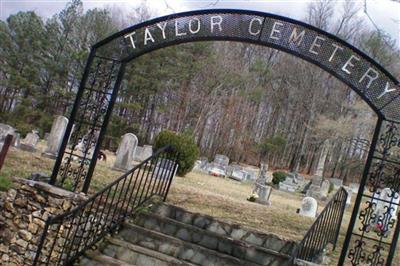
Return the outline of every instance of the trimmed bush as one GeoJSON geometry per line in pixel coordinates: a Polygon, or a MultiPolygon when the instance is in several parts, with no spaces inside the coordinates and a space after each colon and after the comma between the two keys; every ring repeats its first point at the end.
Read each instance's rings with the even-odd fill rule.
{"type": "Polygon", "coordinates": [[[286,173],[284,172],[277,171],[279,172],[274,172],[273,175],[272,183],[275,185],[279,185],[278,184],[286,179],[286,173]]]}
{"type": "Polygon", "coordinates": [[[199,149],[195,143],[193,138],[189,135],[185,134],[180,134],[170,131],[162,131],[156,136],[154,145],[153,146],[153,150],[155,151],[167,145],[171,145],[173,149],[179,153],[178,162],[179,167],[177,173],[179,176],[183,176],[192,170],[194,166],[195,162],[199,156],[199,149]]]}

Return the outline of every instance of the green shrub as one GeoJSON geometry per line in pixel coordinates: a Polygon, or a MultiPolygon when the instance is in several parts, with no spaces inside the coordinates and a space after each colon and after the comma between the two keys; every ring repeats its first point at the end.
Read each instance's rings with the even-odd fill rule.
{"type": "Polygon", "coordinates": [[[187,134],[178,134],[174,132],[170,131],[162,131],[156,136],[154,145],[153,146],[153,150],[155,151],[167,145],[171,145],[174,151],[177,151],[179,154],[178,161],[178,165],[179,165],[177,174],[180,176],[184,176],[186,174],[191,171],[194,166],[194,164],[197,159],[199,155],[199,149],[195,143],[193,137],[187,134]]]}
{"type": "Polygon", "coordinates": [[[277,171],[279,172],[274,172],[273,175],[272,183],[275,185],[279,185],[278,184],[286,179],[286,173],[284,172],[277,171]]]}
{"type": "Polygon", "coordinates": [[[0,175],[0,191],[7,191],[12,185],[12,184],[11,180],[6,177],[2,175],[0,175]]]}

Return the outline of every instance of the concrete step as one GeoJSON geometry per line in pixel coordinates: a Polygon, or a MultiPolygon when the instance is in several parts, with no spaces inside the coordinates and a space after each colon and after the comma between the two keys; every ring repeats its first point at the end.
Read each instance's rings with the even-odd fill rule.
{"type": "Polygon", "coordinates": [[[269,250],[273,250],[283,254],[292,255],[296,254],[299,244],[298,242],[290,240],[283,239],[273,234],[268,234],[244,227],[241,225],[225,221],[219,220],[212,216],[191,212],[179,207],[173,205],[162,203],[157,203],[152,205],[151,212],[177,221],[183,223],[197,227],[207,231],[211,232],[230,238],[246,242],[252,245],[258,246],[269,250]]]}
{"type": "Polygon", "coordinates": [[[185,261],[193,264],[200,265],[209,266],[213,265],[218,266],[238,266],[240,265],[253,266],[260,265],[250,262],[244,261],[235,257],[234,257],[211,250],[196,244],[187,242],[174,237],[129,223],[125,223],[116,238],[117,237],[127,242],[171,256],[179,260],[185,261]]]}
{"type": "Polygon", "coordinates": [[[186,262],[182,261],[168,255],[152,250],[136,245],[130,243],[126,241],[112,237],[106,238],[107,245],[102,251],[103,254],[117,259],[124,262],[131,263],[136,265],[155,266],[194,266],[196,265],[186,262]]]}
{"type": "Polygon", "coordinates": [[[195,226],[179,222],[170,218],[152,213],[140,213],[135,220],[135,224],[143,227],[152,230],[177,238],[184,241],[196,244],[201,246],[239,259],[245,261],[247,261],[261,265],[290,265],[292,260],[290,256],[286,254],[282,254],[276,251],[257,246],[240,240],[235,240],[226,236],[217,234],[217,233],[205,230],[195,226]]]}
{"type": "Polygon", "coordinates": [[[130,264],[125,262],[106,255],[102,254],[97,251],[86,251],[84,257],[81,258],[80,261],[79,265],[90,266],[98,266],[96,265],[105,266],[135,266],[135,264],[130,264]]]}

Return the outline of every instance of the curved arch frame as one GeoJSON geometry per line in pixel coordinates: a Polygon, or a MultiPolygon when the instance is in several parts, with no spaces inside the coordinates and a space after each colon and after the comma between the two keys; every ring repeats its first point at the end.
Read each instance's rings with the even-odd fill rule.
{"type": "Polygon", "coordinates": [[[186,12],[161,17],[138,24],[123,30],[97,43],[92,47],[89,56],[55,165],[53,171],[50,183],[62,186],[72,179],[72,190],[88,191],[92,175],[96,165],[96,158],[100,148],[123,77],[126,64],[139,56],[161,48],[186,42],[219,40],[245,42],[275,48],[299,57],[318,66],[348,85],[374,110],[378,117],[378,121],[361,182],[342,252],[340,265],[347,259],[355,266],[368,261],[378,264],[380,261],[390,266],[400,229],[400,221],[391,233],[392,239],[388,242],[383,241],[379,232],[371,237],[371,224],[382,223],[385,218],[393,229],[395,218],[391,211],[400,204],[390,200],[387,212],[374,220],[371,215],[380,199],[382,187],[389,187],[393,190],[392,200],[399,190],[400,164],[391,154],[392,149],[400,146],[400,128],[397,124],[400,120],[400,94],[399,83],[389,72],[368,56],[356,48],[335,36],[305,23],[284,17],[262,12],[241,10],[217,9],[186,12]],[[368,254],[366,241],[371,241],[373,251],[368,254]],[[368,206],[360,211],[362,202],[368,206]],[[361,221],[356,225],[357,219],[361,221]]]}

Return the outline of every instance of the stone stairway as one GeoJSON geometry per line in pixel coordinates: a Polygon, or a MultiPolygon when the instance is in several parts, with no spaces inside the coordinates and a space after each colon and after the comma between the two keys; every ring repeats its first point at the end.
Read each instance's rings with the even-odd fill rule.
{"type": "Polygon", "coordinates": [[[232,265],[246,265],[250,266],[269,265],[292,265],[292,255],[296,253],[298,242],[283,240],[272,234],[267,234],[248,229],[237,224],[219,220],[211,216],[190,212],[182,208],[162,203],[157,203],[150,206],[139,213],[131,220],[124,223],[119,232],[113,236],[106,238],[96,251],[88,251],[80,261],[79,265],[117,265],[158,266],[181,265],[187,266],[198,265],[213,265],[217,266],[232,265]]]}

